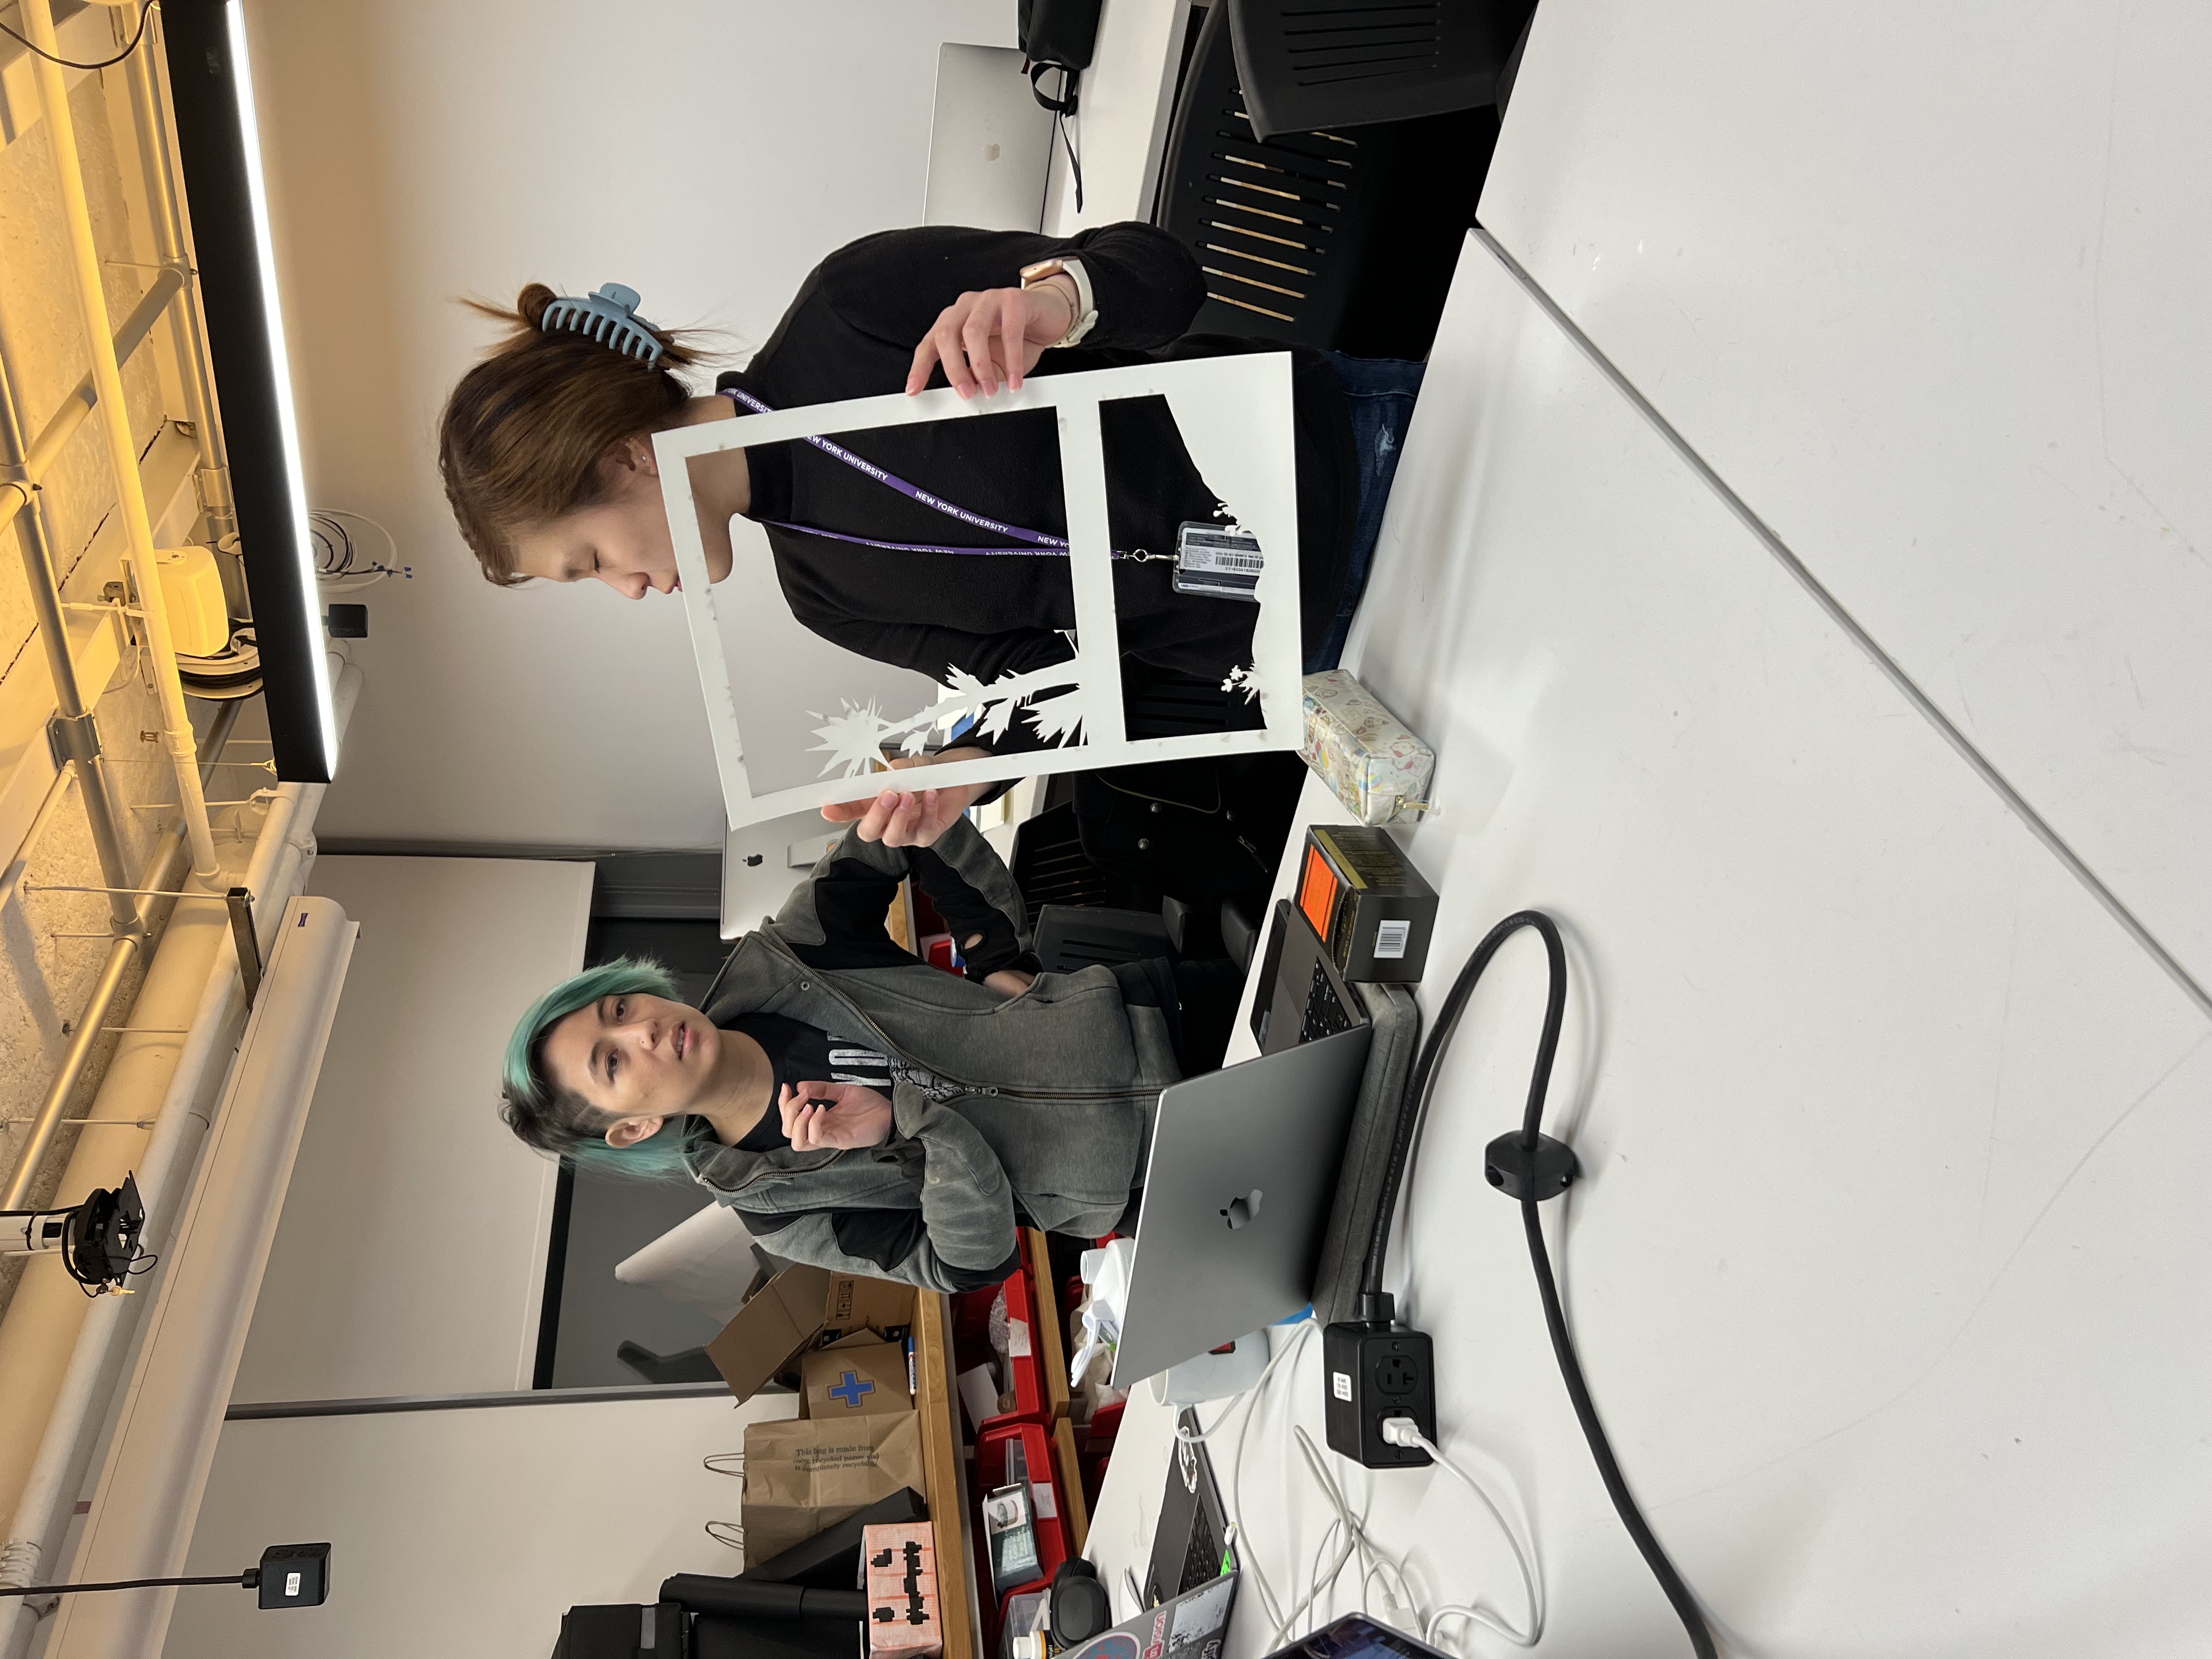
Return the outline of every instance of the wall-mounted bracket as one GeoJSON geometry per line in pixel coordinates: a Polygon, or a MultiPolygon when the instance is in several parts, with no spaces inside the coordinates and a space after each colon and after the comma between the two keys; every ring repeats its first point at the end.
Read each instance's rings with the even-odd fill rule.
{"type": "Polygon", "coordinates": [[[262,963],[252,915],[252,896],[248,889],[240,886],[230,888],[226,896],[240,972],[246,1007],[252,1009],[262,980],[262,963]]]}
{"type": "Polygon", "coordinates": [[[88,764],[97,760],[102,752],[94,713],[88,711],[81,715],[69,716],[57,714],[50,718],[46,729],[50,750],[58,770],[74,761],[88,764]]]}

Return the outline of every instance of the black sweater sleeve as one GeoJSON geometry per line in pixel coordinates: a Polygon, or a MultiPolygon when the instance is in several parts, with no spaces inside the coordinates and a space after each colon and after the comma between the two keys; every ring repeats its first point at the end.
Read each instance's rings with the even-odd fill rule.
{"type": "Polygon", "coordinates": [[[1039,963],[1021,936],[1019,897],[995,851],[965,819],[955,821],[936,848],[896,848],[860,840],[853,830],[825,856],[786,906],[787,942],[801,962],[825,969],[912,966],[915,957],[890,939],[885,917],[902,878],[912,875],[949,926],[972,981],[1008,967],[1036,974],[1039,963]]]}
{"type": "Polygon", "coordinates": [[[1018,286],[1021,268],[1054,256],[1078,255],[1091,282],[1098,320],[1083,343],[1085,349],[1156,349],[1185,334],[1205,297],[1202,275],[1191,252],[1163,229],[1133,222],[1097,228],[1066,240],[1035,234],[934,227],[887,231],[860,240],[830,257],[820,269],[823,295],[849,327],[884,343],[909,350],[917,346],[942,311],[965,293],[1018,286]]]}

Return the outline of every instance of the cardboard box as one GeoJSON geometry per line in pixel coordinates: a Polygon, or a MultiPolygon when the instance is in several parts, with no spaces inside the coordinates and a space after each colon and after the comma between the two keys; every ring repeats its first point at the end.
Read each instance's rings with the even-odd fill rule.
{"type": "Polygon", "coordinates": [[[875,1340],[872,1333],[860,1332],[803,1355],[799,1362],[804,1416],[818,1420],[862,1415],[900,1413],[912,1409],[913,1402],[908,1389],[908,1370],[904,1344],[875,1340]]]}
{"type": "Polygon", "coordinates": [[[919,1420],[912,1410],[892,1414],[872,1413],[820,1421],[803,1418],[750,1424],[744,1431],[744,1478],[742,1510],[746,1558],[764,1561],[908,1486],[921,1492],[926,1487],[919,1420]]]}
{"type": "Polygon", "coordinates": [[[800,1265],[784,1269],[756,1292],[707,1348],[707,1352],[739,1401],[749,1399],[769,1382],[794,1369],[804,1352],[866,1330],[878,1340],[902,1340],[911,1329],[915,1305],[913,1286],[800,1265]]]}

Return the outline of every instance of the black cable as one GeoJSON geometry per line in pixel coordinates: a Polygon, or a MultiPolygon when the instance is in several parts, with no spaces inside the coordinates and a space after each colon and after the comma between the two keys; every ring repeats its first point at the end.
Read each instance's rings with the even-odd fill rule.
{"type": "Polygon", "coordinates": [[[257,1567],[239,1574],[218,1576],[161,1577],[101,1583],[46,1584],[16,1588],[0,1588],[0,1595],[21,1596],[38,1595],[107,1591],[137,1588],[225,1584],[250,1588],[258,1587],[259,1571],[257,1567]]]}
{"type": "MultiPolygon", "coordinates": [[[[1540,912],[1522,911],[1502,920],[1477,946],[1448,993],[1414,1065],[1396,1123],[1363,1273],[1360,1317],[1388,1320],[1395,1316],[1389,1298],[1382,1291],[1389,1236],[1404,1174],[1425,1113],[1438,1062],[1465,1005],[1498,949],[1513,934],[1531,925],[1545,932],[1556,950],[1556,928],[1540,912]]],[[[1540,1113],[1548,1083],[1564,1008],[1564,976],[1555,978],[1530,1087],[1529,1111],[1540,1113]]]]}
{"type": "MultiPolygon", "coordinates": [[[[1433,1085],[1437,1066],[1476,983],[1504,940],[1524,928],[1534,928],[1545,942],[1549,983],[1546,1010],[1521,1131],[1524,1166],[1533,1169],[1563,1018],[1568,981],[1563,944],[1555,922],[1541,911],[1517,912],[1498,924],[1479,945],[1450,988],[1416,1064],[1396,1127],[1380,1209],[1370,1241],[1361,1301],[1361,1317],[1391,1319],[1390,1300],[1381,1289],[1388,1234],[1402,1176],[1433,1085]]],[[[1626,1481],[1590,1395],[1568,1328],[1542,1231],[1538,1197],[1531,1184],[1518,1200],[1553,1352],[1583,1435],[1616,1512],[1681,1623],[1698,1659],[1717,1659],[1714,1643],[1694,1598],[1647,1524],[1626,1481]]]]}
{"type": "Polygon", "coordinates": [[[36,56],[64,68],[83,70],[98,70],[123,63],[137,50],[144,35],[149,15],[155,0],[143,0],[135,31],[130,40],[114,57],[94,63],[85,63],[63,58],[42,50],[17,31],[0,23],[0,32],[12,38],[36,56]]]}

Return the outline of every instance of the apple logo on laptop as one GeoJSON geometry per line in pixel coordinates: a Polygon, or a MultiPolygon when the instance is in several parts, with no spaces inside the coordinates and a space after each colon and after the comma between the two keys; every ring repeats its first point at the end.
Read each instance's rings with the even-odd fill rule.
{"type": "Polygon", "coordinates": [[[1257,1218],[1263,1199],[1262,1190],[1255,1188],[1247,1195],[1237,1198],[1219,1212],[1231,1230],[1240,1229],[1257,1218]]]}

